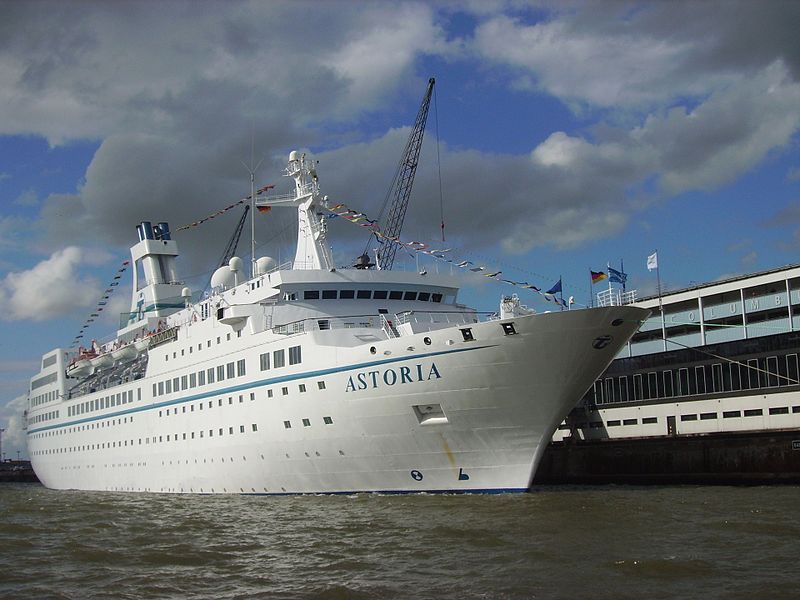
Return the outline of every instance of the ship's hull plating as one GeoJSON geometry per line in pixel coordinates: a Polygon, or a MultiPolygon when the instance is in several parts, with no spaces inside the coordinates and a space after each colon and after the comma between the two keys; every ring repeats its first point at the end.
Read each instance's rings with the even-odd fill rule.
{"type": "MultiPolygon", "coordinates": [[[[281,493],[526,491],[546,445],[557,425],[636,329],[647,311],[630,307],[615,307],[519,317],[470,325],[472,339],[465,339],[458,326],[350,347],[333,346],[326,337],[336,333],[321,331],[293,335],[293,343],[303,344],[303,364],[283,372],[255,372],[243,382],[161,401],[150,397],[151,377],[140,380],[144,398],[96,417],[68,420],[29,432],[32,465],[43,484],[50,488],[188,493],[281,493]]],[[[248,349],[248,361],[257,363],[261,347],[248,349]]]]}

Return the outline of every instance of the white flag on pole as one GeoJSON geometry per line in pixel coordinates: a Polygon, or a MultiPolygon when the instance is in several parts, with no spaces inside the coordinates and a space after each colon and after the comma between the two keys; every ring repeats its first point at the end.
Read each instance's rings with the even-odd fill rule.
{"type": "Polygon", "coordinates": [[[648,272],[658,268],[658,261],[657,252],[655,252],[647,257],[647,266],[648,272]]]}

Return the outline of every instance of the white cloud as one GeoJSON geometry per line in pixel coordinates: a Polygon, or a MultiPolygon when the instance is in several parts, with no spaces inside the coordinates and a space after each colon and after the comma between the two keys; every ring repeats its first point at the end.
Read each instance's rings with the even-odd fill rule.
{"type": "Polygon", "coordinates": [[[29,270],[9,273],[0,282],[0,302],[4,307],[2,318],[6,320],[28,319],[35,321],[41,321],[65,315],[77,308],[87,306],[97,299],[100,289],[95,280],[80,275],[79,270],[84,261],[84,250],[71,246],[55,252],[47,259],[40,262],[29,270]]]}
{"type": "Polygon", "coordinates": [[[21,206],[34,206],[38,204],[38,197],[34,189],[28,189],[20,194],[12,203],[21,206]]]}

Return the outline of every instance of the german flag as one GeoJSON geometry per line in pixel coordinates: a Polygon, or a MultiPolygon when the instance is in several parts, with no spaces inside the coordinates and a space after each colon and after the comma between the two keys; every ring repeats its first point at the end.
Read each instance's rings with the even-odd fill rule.
{"type": "Polygon", "coordinates": [[[604,272],[596,272],[590,270],[591,279],[593,284],[600,282],[606,279],[608,279],[608,275],[604,272]]]}

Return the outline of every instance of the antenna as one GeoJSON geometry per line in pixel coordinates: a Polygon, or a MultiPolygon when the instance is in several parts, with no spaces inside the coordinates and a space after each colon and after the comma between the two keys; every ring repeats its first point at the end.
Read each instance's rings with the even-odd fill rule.
{"type": "Polygon", "coordinates": [[[251,241],[251,278],[256,277],[255,239],[255,191],[254,176],[264,159],[263,156],[255,166],[253,166],[254,160],[254,132],[251,132],[251,154],[249,167],[243,160],[242,162],[249,174],[251,191],[249,196],[250,200],[251,241]]]}

